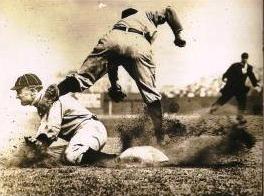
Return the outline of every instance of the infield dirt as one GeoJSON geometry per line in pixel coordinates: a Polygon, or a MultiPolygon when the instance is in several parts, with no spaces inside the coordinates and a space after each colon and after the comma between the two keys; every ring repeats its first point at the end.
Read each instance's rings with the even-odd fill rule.
{"type": "MultiPolygon", "coordinates": [[[[143,164],[110,165],[111,168],[71,166],[65,166],[53,161],[49,158],[23,168],[17,166],[9,168],[2,167],[0,181],[0,195],[7,195],[121,195],[155,195],[159,194],[168,195],[195,195],[204,194],[249,195],[261,195],[262,163],[262,138],[263,122],[261,116],[246,116],[248,123],[241,128],[236,126],[235,116],[197,116],[170,116],[167,119],[167,125],[168,144],[159,148],[165,152],[169,157],[171,161],[167,164],[163,165],[141,165],[143,164]],[[241,134],[233,134],[238,132],[243,134],[248,137],[240,137],[241,134]],[[250,141],[244,139],[252,137],[250,141]]],[[[152,137],[144,137],[152,134],[147,132],[130,135],[130,143],[126,147],[143,144],[154,144],[152,137]]],[[[107,152],[117,152],[122,149],[117,140],[118,134],[111,134],[115,138],[110,138],[109,142],[104,150],[107,152]]],[[[138,119],[128,119],[121,121],[118,119],[112,121],[116,130],[122,131],[123,123],[135,125],[135,120],[139,123],[138,119]]]]}

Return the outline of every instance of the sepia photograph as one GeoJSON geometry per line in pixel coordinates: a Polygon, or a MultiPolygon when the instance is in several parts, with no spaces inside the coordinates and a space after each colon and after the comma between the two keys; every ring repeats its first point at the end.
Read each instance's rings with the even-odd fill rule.
{"type": "Polygon", "coordinates": [[[63,195],[67,196],[92,195],[237,195],[263,195],[263,18],[263,0],[47,0],[0,0],[0,114],[1,118],[0,155],[0,196],[26,196],[63,195]]]}

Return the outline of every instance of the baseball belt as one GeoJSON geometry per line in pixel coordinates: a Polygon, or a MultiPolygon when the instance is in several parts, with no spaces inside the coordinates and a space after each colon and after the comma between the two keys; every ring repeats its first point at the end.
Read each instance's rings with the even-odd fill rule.
{"type": "Polygon", "coordinates": [[[114,26],[113,29],[124,31],[129,32],[140,34],[140,35],[145,36],[145,33],[136,29],[127,27],[125,26],[114,26]]]}

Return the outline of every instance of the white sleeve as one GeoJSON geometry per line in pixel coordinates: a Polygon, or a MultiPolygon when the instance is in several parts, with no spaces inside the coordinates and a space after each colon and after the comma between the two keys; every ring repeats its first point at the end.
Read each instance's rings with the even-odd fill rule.
{"type": "Polygon", "coordinates": [[[62,108],[61,103],[58,99],[58,101],[54,102],[50,109],[48,113],[44,115],[42,119],[39,127],[37,133],[36,138],[42,137],[43,135],[52,142],[53,141],[57,140],[57,138],[61,129],[62,117],[62,108]]]}

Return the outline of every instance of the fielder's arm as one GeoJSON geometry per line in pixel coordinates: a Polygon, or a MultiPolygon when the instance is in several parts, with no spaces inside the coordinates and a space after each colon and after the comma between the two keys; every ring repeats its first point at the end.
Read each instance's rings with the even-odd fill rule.
{"type": "Polygon", "coordinates": [[[113,88],[117,87],[118,83],[117,85],[118,77],[118,66],[109,66],[108,73],[108,77],[112,88],[113,86],[113,88]]]}
{"type": "Polygon", "coordinates": [[[180,31],[184,30],[183,29],[183,28],[178,17],[174,8],[170,6],[168,6],[164,11],[165,19],[168,24],[170,27],[175,37],[176,40],[179,35],[180,31]]]}

